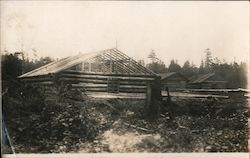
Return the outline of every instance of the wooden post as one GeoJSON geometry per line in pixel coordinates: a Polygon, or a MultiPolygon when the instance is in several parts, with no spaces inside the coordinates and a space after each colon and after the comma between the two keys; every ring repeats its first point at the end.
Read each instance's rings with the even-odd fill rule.
{"type": "Polygon", "coordinates": [[[91,63],[89,61],[89,72],[91,72],[91,63]]]}
{"type": "Polygon", "coordinates": [[[153,83],[153,94],[155,95],[153,95],[156,100],[161,101],[162,101],[161,86],[161,77],[157,77],[153,83]]]}
{"type": "Polygon", "coordinates": [[[152,120],[156,119],[159,113],[159,109],[162,99],[161,90],[161,86],[160,77],[157,77],[152,83],[148,82],[147,87],[146,104],[146,109],[147,117],[151,120],[152,120]]]}
{"type": "Polygon", "coordinates": [[[171,97],[169,92],[169,88],[167,86],[166,88],[168,97],[167,100],[168,103],[171,102],[171,97]]]}
{"type": "Polygon", "coordinates": [[[113,63],[111,59],[110,61],[110,73],[114,72],[113,71],[113,63]]]}
{"type": "Polygon", "coordinates": [[[151,104],[152,94],[152,90],[150,82],[147,82],[147,86],[146,99],[146,111],[148,111],[151,104]]]}
{"type": "Polygon", "coordinates": [[[84,63],[81,63],[81,71],[84,71],[84,63]]]}

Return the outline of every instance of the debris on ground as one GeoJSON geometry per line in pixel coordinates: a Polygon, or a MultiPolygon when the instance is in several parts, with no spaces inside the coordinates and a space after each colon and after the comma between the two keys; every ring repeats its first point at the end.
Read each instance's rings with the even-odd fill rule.
{"type": "Polygon", "coordinates": [[[176,100],[170,104],[164,103],[158,118],[154,121],[149,121],[145,116],[144,105],[144,101],[140,100],[117,99],[103,100],[93,100],[86,98],[71,99],[72,95],[68,94],[70,97],[60,102],[41,102],[29,100],[29,104],[26,99],[6,97],[3,104],[10,105],[13,107],[6,110],[11,117],[8,121],[8,126],[12,140],[17,153],[52,153],[75,152],[91,152],[95,153],[104,152],[247,152],[247,143],[248,135],[246,110],[244,107],[245,101],[238,102],[231,100],[176,100]]]}

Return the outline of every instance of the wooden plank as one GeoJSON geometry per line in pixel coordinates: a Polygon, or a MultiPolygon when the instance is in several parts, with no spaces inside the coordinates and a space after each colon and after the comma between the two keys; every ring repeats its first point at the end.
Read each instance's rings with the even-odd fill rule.
{"type": "Polygon", "coordinates": [[[121,93],[116,93],[100,92],[86,92],[87,96],[92,97],[98,99],[111,99],[116,98],[131,99],[145,99],[145,93],[125,93],[119,92],[121,93]]]}
{"type": "Polygon", "coordinates": [[[95,90],[107,90],[107,85],[105,86],[96,86],[90,87],[92,86],[88,87],[84,87],[88,90],[92,90],[90,89],[95,90]]]}
{"type": "Polygon", "coordinates": [[[54,85],[54,82],[52,81],[44,81],[38,82],[38,81],[31,84],[40,85],[54,85]]]}
{"type": "MultiPolygon", "coordinates": [[[[49,63],[38,68],[23,74],[17,78],[26,78],[26,76],[28,77],[35,77],[33,76],[27,76],[28,75],[29,75],[38,71],[40,71],[40,70],[45,68],[58,62],[56,61],[52,61],[54,62],[49,63]],[[24,76],[24,77],[21,76],[25,75],[24,76]]],[[[67,59],[65,58],[66,59],[61,59],[63,60],[67,59]]]]}
{"type": "Polygon", "coordinates": [[[137,81],[141,80],[146,81],[153,81],[156,79],[152,78],[137,77],[125,76],[110,76],[110,77],[99,75],[84,75],[68,74],[62,74],[61,73],[60,78],[75,78],[90,79],[94,79],[107,80],[109,78],[113,78],[121,80],[132,80],[136,81],[137,79],[137,81]]]}
{"type": "Polygon", "coordinates": [[[97,80],[91,79],[77,78],[70,78],[62,77],[64,78],[59,78],[59,81],[64,81],[75,82],[90,83],[97,83],[104,84],[108,82],[105,80],[97,80]]]}
{"type": "Polygon", "coordinates": [[[126,88],[137,89],[145,89],[148,87],[146,86],[142,85],[144,86],[138,85],[121,85],[119,86],[122,90],[122,88],[126,88]]]}
{"type": "Polygon", "coordinates": [[[146,86],[146,83],[148,82],[144,81],[137,82],[135,81],[120,81],[120,85],[131,85],[131,86],[135,85],[142,86],[146,86]]]}
{"type": "Polygon", "coordinates": [[[183,91],[198,92],[249,92],[249,90],[245,89],[237,88],[239,89],[182,89],[183,91]]]}
{"type": "Polygon", "coordinates": [[[126,93],[146,93],[146,88],[145,90],[143,89],[121,89],[118,91],[126,93]]]}
{"type": "Polygon", "coordinates": [[[107,88],[107,84],[97,84],[88,83],[84,84],[72,84],[72,87],[79,88],[92,88],[90,87],[97,88],[107,88]]]}
{"type": "Polygon", "coordinates": [[[107,88],[89,88],[85,90],[88,92],[107,92],[107,88]]]}
{"type": "Polygon", "coordinates": [[[54,76],[54,74],[46,74],[42,75],[34,76],[20,77],[22,78],[18,77],[18,79],[22,80],[26,79],[30,79],[33,78],[31,79],[40,78],[48,77],[53,78],[54,76]]]}
{"type": "MultiPolygon", "coordinates": [[[[172,97],[185,98],[219,98],[226,99],[230,98],[228,96],[220,95],[214,95],[198,94],[191,93],[175,92],[170,92],[170,96],[172,97]]],[[[162,95],[163,97],[167,97],[168,96],[167,91],[162,91],[162,95]]]]}
{"type": "Polygon", "coordinates": [[[143,77],[156,78],[156,76],[154,75],[143,74],[139,73],[129,74],[124,73],[118,74],[120,73],[114,74],[116,73],[110,74],[112,73],[95,72],[86,72],[78,71],[70,70],[67,70],[63,71],[59,74],[65,74],[63,73],[69,74],[67,73],[71,74],[75,74],[90,75],[95,75],[110,76],[125,76],[123,77],[128,76],[139,77],[143,77]]]}
{"type": "MultiPolygon", "coordinates": [[[[99,80],[83,79],[74,79],[70,78],[69,80],[67,79],[63,81],[70,81],[79,82],[74,84],[97,84],[97,85],[102,84],[100,85],[104,84],[107,84],[107,81],[103,80],[99,80]]],[[[119,81],[120,85],[125,86],[127,85],[132,86],[145,86],[146,84],[146,82],[140,81],[141,82],[131,81],[119,81]]]]}
{"type": "Polygon", "coordinates": [[[53,78],[49,77],[42,77],[40,78],[22,78],[21,81],[24,82],[38,82],[45,81],[43,82],[48,81],[53,81],[53,78]]]}

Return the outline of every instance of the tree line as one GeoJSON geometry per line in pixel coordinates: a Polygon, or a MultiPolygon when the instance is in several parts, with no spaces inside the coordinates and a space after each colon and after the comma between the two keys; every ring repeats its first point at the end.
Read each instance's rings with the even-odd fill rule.
{"type": "Polygon", "coordinates": [[[167,67],[165,64],[161,59],[159,59],[154,51],[151,51],[148,57],[150,59],[150,63],[146,64],[146,67],[154,72],[158,74],[164,73],[175,72],[181,73],[189,79],[191,79],[195,77],[209,73],[214,73],[219,76],[223,78],[227,81],[227,87],[230,88],[247,88],[247,64],[246,62],[242,62],[238,63],[234,61],[230,63],[223,61],[216,57],[213,57],[211,51],[208,47],[205,52],[205,56],[201,61],[201,63],[198,67],[188,60],[187,59],[182,66],[178,64],[178,61],[173,59],[171,60],[169,65],[167,67]]]}
{"type": "MultiPolygon", "coordinates": [[[[238,63],[234,61],[235,62],[227,63],[226,61],[222,61],[216,57],[213,57],[210,49],[206,49],[205,56],[201,61],[201,63],[198,67],[191,62],[189,60],[185,61],[183,65],[178,64],[178,61],[173,59],[171,60],[169,65],[167,67],[161,59],[159,59],[154,51],[151,51],[148,57],[150,59],[150,63],[146,64],[146,67],[158,74],[162,73],[175,72],[181,73],[189,79],[194,78],[192,77],[210,73],[214,73],[224,78],[227,82],[227,88],[247,88],[247,63],[243,62],[238,63]]],[[[15,80],[18,76],[22,74],[35,69],[49,63],[53,61],[53,59],[49,57],[41,57],[40,59],[34,60],[24,56],[23,52],[17,52],[9,54],[1,54],[1,64],[2,80],[5,81],[15,80]]],[[[142,62],[144,61],[139,61],[142,62]]]]}
{"type": "Polygon", "coordinates": [[[16,52],[14,53],[6,54],[2,54],[1,57],[1,64],[2,80],[5,81],[11,81],[15,80],[18,76],[22,74],[30,71],[40,67],[49,63],[53,61],[53,59],[49,57],[42,57],[39,59],[33,60],[27,57],[26,58],[22,52],[16,52]]]}

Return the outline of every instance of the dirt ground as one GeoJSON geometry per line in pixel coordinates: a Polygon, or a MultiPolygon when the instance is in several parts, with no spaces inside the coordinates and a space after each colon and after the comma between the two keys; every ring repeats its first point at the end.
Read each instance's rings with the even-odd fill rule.
{"type": "MultiPolygon", "coordinates": [[[[173,109],[167,110],[168,112],[160,114],[159,118],[155,121],[151,122],[143,118],[143,114],[137,112],[142,110],[139,106],[131,108],[126,107],[120,108],[119,117],[106,118],[107,122],[111,121],[112,125],[92,142],[83,143],[78,152],[223,152],[232,152],[247,151],[247,135],[248,131],[247,126],[247,118],[244,112],[245,109],[237,109],[236,107],[241,105],[221,105],[222,103],[229,104],[229,100],[215,101],[208,102],[204,100],[197,101],[195,106],[194,101],[185,101],[186,106],[192,103],[192,107],[183,107],[173,103],[176,107],[173,109]],[[202,103],[205,104],[201,107],[195,107],[202,103]],[[222,109],[223,106],[226,109],[222,109]],[[191,109],[196,109],[196,111],[191,109]]],[[[115,101],[115,103],[106,103],[106,105],[112,106],[120,104],[121,101],[115,101]]],[[[181,104],[181,100],[175,103],[181,104]]],[[[118,111],[116,107],[114,111],[118,111]]]]}
{"type": "Polygon", "coordinates": [[[32,115],[32,119],[16,118],[18,121],[12,122],[16,127],[19,121],[19,129],[15,128],[11,129],[11,133],[16,152],[23,153],[49,153],[53,152],[60,153],[68,152],[73,153],[77,152],[82,153],[117,152],[247,152],[248,144],[247,111],[244,105],[246,101],[235,101],[226,99],[218,100],[197,100],[176,100],[170,103],[162,103],[158,118],[152,121],[148,120],[145,115],[143,100],[113,99],[109,100],[91,100],[83,101],[67,100],[59,106],[54,108],[50,106],[50,110],[47,109],[43,112],[44,116],[32,115]],[[39,133],[42,129],[46,129],[44,134],[39,133]],[[48,118],[47,112],[50,114],[48,118]]]}

